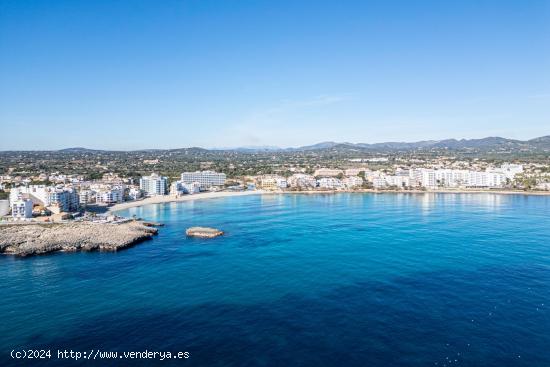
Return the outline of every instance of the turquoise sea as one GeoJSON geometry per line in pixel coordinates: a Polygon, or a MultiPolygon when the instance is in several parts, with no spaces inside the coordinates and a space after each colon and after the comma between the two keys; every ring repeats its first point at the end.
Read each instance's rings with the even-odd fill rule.
{"type": "Polygon", "coordinates": [[[258,195],[154,205],[126,210],[120,215],[134,215],[166,224],[155,239],[117,253],[72,253],[26,258],[0,257],[0,365],[92,365],[287,366],[550,366],[550,197],[482,194],[318,194],[314,195],[258,195]],[[11,360],[10,351],[21,348],[82,351],[189,351],[190,359],[154,360],[11,360]],[[226,236],[208,240],[186,238],[185,229],[196,224],[224,229],[226,236]]]}

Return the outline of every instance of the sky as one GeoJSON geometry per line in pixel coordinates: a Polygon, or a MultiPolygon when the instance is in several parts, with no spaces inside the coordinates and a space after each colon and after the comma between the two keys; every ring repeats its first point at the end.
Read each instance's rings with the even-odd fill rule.
{"type": "Polygon", "coordinates": [[[0,0],[0,150],[53,149],[76,147],[123,150],[150,148],[267,146],[300,146],[326,141],[364,143],[497,136],[524,140],[550,134],[550,0],[441,1],[437,0],[330,0],[213,1],[207,0],[156,1],[0,0]]]}

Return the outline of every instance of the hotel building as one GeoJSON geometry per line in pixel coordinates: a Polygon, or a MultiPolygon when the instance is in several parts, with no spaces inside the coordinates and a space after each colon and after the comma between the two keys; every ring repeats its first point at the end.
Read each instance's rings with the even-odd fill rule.
{"type": "Polygon", "coordinates": [[[125,188],[122,186],[114,186],[114,187],[96,192],[96,202],[99,203],[111,204],[123,202],[124,198],[124,192],[125,188]]]}
{"type": "Polygon", "coordinates": [[[167,177],[157,175],[156,173],[153,173],[149,176],[143,176],[140,180],[140,189],[144,192],[146,196],[151,196],[166,195],[168,187],[166,182],[168,182],[167,177]]]}
{"type": "Polygon", "coordinates": [[[343,186],[342,182],[338,179],[333,177],[324,177],[322,178],[321,178],[317,181],[320,188],[327,189],[339,189],[343,187],[343,186]]]}
{"type": "Polygon", "coordinates": [[[354,176],[347,177],[342,180],[342,184],[347,188],[353,188],[360,187],[362,186],[364,181],[362,177],[357,176],[353,175],[354,176]]]}
{"type": "Polygon", "coordinates": [[[307,188],[314,188],[317,186],[317,182],[315,178],[313,176],[305,174],[294,174],[287,179],[288,184],[292,187],[307,188]]]}
{"type": "Polygon", "coordinates": [[[185,172],[181,174],[181,181],[184,183],[189,184],[197,182],[199,183],[201,189],[207,189],[213,186],[223,186],[226,180],[226,176],[224,173],[220,173],[212,171],[197,171],[195,172],[185,172]]]}

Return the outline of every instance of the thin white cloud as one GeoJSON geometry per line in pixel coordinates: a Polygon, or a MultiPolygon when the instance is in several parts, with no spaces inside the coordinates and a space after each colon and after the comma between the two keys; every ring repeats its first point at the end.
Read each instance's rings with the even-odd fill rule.
{"type": "Polygon", "coordinates": [[[257,120],[261,118],[265,119],[274,115],[311,107],[321,107],[334,104],[351,99],[350,95],[320,95],[308,99],[292,100],[283,100],[278,104],[273,107],[255,113],[246,120],[257,120]]]}

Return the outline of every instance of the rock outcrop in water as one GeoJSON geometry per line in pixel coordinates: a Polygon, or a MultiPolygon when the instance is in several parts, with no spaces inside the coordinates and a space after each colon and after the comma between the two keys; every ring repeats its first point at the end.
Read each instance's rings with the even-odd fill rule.
{"type": "Polygon", "coordinates": [[[218,230],[218,229],[206,227],[192,227],[186,230],[186,235],[188,236],[204,238],[211,238],[223,235],[223,231],[218,230]]]}
{"type": "Polygon", "coordinates": [[[91,251],[95,250],[108,251],[114,251],[131,246],[142,241],[149,239],[159,230],[144,225],[140,222],[131,221],[123,223],[103,223],[77,222],[53,224],[37,224],[0,226],[0,253],[10,254],[22,256],[35,255],[58,251],[91,251]]]}

